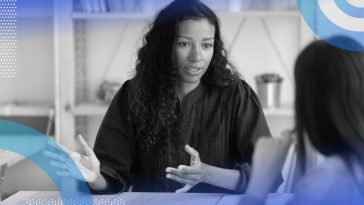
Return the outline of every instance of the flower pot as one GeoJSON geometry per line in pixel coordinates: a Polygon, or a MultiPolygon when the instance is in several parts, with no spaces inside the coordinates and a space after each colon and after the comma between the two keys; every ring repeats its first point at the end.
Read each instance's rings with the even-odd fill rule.
{"type": "Polygon", "coordinates": [[[281,82],[257,82],[257,86],[258,96],[261,104],[263,108],[276,108],[280,107],[280,98],[281,82]]]}

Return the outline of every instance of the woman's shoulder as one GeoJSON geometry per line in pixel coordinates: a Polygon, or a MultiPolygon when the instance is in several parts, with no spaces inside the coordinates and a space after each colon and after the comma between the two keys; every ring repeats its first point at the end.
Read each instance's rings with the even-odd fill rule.
{"type": "Polygon", "coordinates": [[[256,99],[258,98],[255,92],[252,88],[244,79],[239,78],[235,80],[231,83],[231,84],[220,89],[220,91],[224,93],[224,95],[227,95],[232,98],[237,99],[244,98],[242,99],[247,99],[251,98],[256,99]]]}
{"type": "Polygon", "coordinates": [[[220,88],[225,91],[228,90],[233,91],[248,92],[253,90],[249,84],[243,79],[241,78],[237,78],[228,85],[220,88]]]}
{"type": "Polygon", "coordinates": [[[129,91],[131,87],[131,80],[126,80],[121,86],[115,95],[111,104],[120,104],[120,102],[127,100],[130,98],[129,91]]]}

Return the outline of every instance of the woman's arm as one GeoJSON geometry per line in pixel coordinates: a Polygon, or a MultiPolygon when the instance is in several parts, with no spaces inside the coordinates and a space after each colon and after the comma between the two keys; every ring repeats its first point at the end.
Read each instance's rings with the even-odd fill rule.
{"type": "Polygon", "coordinates": [[[237,170],[225,169],[217,167],[212,166],[204,163],[202,163],[203,171],[205,176],[204,177],[204,181],[202,182],[207,183],[216,186],[220,187],[234,191],[238,189],[241,181],[241,175],[239,171],[237,170]]]}
{"type": "Polygon", "coordinates": [[[88,186],[93,190],[98,191],[105,191],[109,189],[110,187],[109,183],[101,173],[102,172],[99,172],[95,180],[91,182],[88,182],[88,186]]]}
{"type": "Polygon", "coordinates": [[[130,81],[126,81],[113,99],[102,122],[98,132],[93,150],[100,161],[100,171],[94,182],[89,184],[91,191],[100,194],[116,193],[122,191],[126,191],[133,183],[134,174],[131,170],[136,155],[135,132],[134,126],[128,119],[130,112],[130,100],[128,96],[128,93],[130,85],[130,81]]]}
{"type": "Polygon", "coordinates": [[[253,164],[254,164],[251,178],[245,194],[249,197],[259,200],[263,202],[268,193],[269,193],[277,178],[281,173],[286,157],[289,148],[293,140],[289,137],[282,139],[265,138],[261,137],[263,138],[258,139],[253,157],[253,164]]]}

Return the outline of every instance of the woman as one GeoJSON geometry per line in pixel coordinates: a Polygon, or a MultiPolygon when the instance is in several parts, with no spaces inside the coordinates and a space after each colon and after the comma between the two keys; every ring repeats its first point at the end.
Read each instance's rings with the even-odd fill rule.
{"type": "MultiPolygon", "coordinates": [[[[66,150],[75,161],[80,161],[80,167],[91,190],[104,193],[128,190],[133,184],[133,191],[144,192],[202,192],[209,193],[244,192],[250,176],[250,168],[253,146],[259,135],[271,136],[257,96],[245,81],[241,80],[236,68],[228,61],[228,53],[225,49],[221,36],[219,20],[212,10],[197,0],[176,0],[159,12],[144,38],[143,45],[139,50],[134,77],[125,83],[112,101],[99,130],[93,152],[79,136],[78,138],[81,146],[85,148],[86,156],[66,150]]],[[[72,176],[66,162],[52,162],[52,165],[65,170],[58,172],[59,175],[72,176]]],[[[278,177],[276,189],[282,180],[278,177]]],[[[57,156],[48,153],[52,158],[57,156]]]]}
{"type": "MultiPolygon", "coordinates": [[[[364,90],[364,53],[340,49],[321,40],[312,43],[298,57],[295,68],[296,92],[295,106],[296,114],[296,131],[301,159],[301,166],[305,175],[296,186],[294,199],[288,203],[293,205],[302,204],[364,204],[364,100],[363,96],[364,90]],[[304,152],[306,146],[311,146],[327,158],[321,165],[310,170],[305,170],[305,158],[309,153],[304,152]]],[[[251,180],[242,203],[247,204],[264,204],[264,199],[272,183],[272,178],[279,174],[290,142],[290,138],[282,140],[261,139],[257,143],[253,159],[254,166],[251,180]]],[[[331,38],[329,42],[334,41],[341,44],[359,48],[361,45],[349,38],[341,36],[331,38]]]]}

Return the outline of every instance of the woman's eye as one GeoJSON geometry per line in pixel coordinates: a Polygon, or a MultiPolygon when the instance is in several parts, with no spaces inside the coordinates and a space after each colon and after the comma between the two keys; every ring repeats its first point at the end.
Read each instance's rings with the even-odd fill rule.
{"type": "Polygon", "coordinates": [[[203,48],[207,49],[208,48],[212,48],[213,46],[213,44],[203,44],[203,48]]]}
{"type": "Polygon", "coordinates": [[[189,46],[189,43],[184,42],[180,42],[179,45],[184,47],[189,46]]]}

